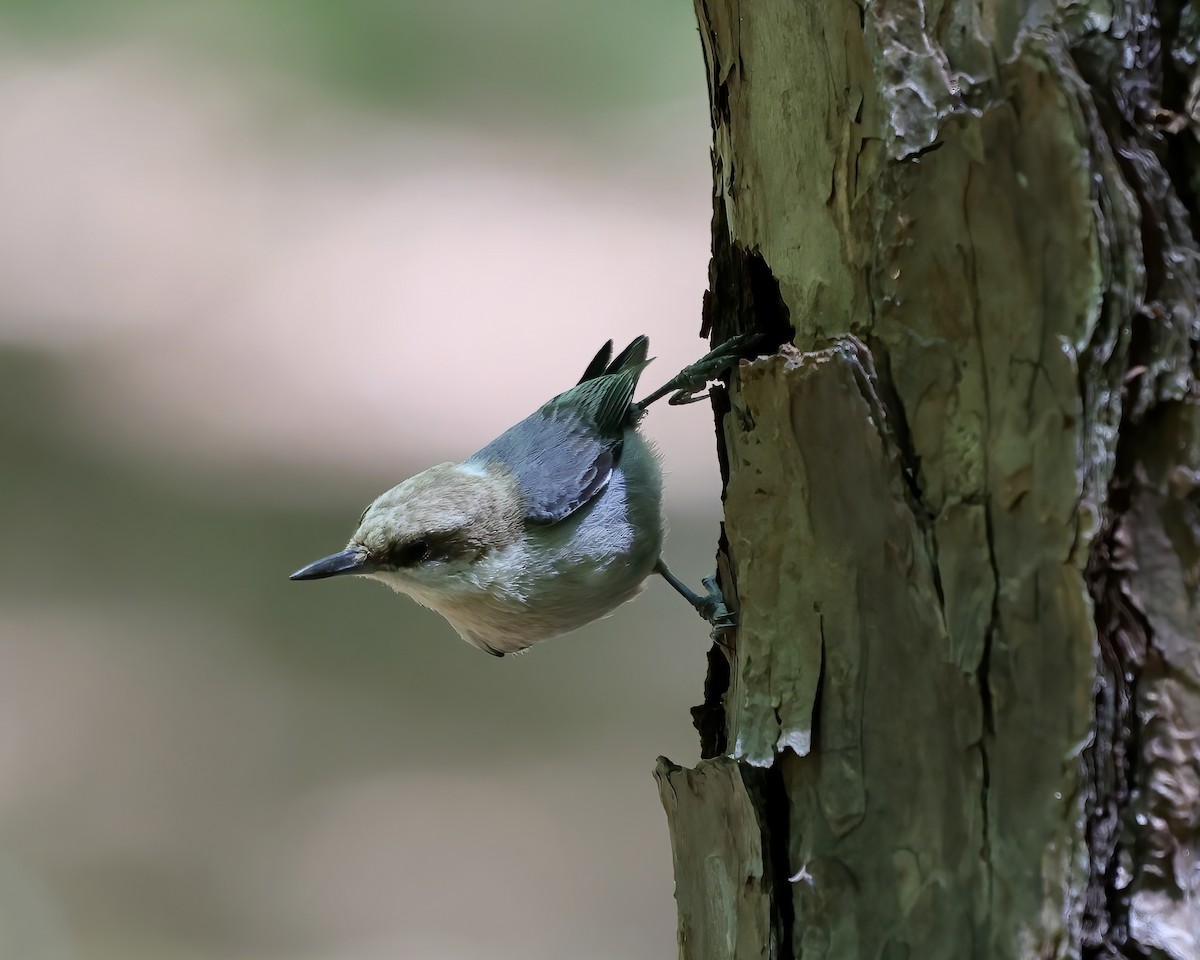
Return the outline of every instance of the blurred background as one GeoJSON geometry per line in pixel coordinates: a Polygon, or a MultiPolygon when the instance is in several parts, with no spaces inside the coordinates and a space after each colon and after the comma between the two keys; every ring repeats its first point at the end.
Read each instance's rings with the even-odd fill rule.
{"type": "MultiPolygon", "coordinates": [[[[380,491],[430,463],[463,457],[575,380],[602,341],[652,335],[651,388],[706,349],[697,336],[707,260],[710,185],[705,77],[691,4],[685,0],[342,0],[0,0],[0,959],[10,960],[666,958],[676,953],[668,832],[650,773],[658,753],[688,764],[698,753],[687,709],[701,699],[706,628],[662,583],[605,621],[517,657],[496,660],[466,646],[441,619],[369,581],[287,582],[292,569],[343,546],[362,508],[380,491]]],[[[670,564],[694,584],[711,568],[719,512],[710,410],[655,407],[646,425],[666,458],[670,564]]]]}

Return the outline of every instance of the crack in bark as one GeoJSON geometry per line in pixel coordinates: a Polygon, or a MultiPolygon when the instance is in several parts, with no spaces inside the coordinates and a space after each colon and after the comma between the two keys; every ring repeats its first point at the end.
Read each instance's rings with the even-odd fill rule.
{"type": "Polygon", "coordinates": [[[724,203],[716,197],[711,221],[712,251],[709,266],[709,285],[703,296],[701,335],[719,343],[739,333],[752,332],[760,334],[763,353],[794,340],[795,331],[777,279],[759,251],[747,249],[730,238],[724,203]]]}
{"type": "Polygon", "coordinates": [[[772,905],[772,928],[777,936],[777,948],[771,954],[772,960],[794,960],[793,938],[795,915],[790,882],[791,871],[789,861],[791,847],[790,826],[790,801],[783,770],[785,758],[781,757],[765,774],[763,786],[763,807],[767,837],[764,841],[770,862],[770,882],[769,889],[772,905]]]}
{"type": "Polygon", "coordinates": [[[1122,836],[1136,788],[1136,759],[1139,755],[1140,723],[1133,708],[1137,698],[1137,678],[1145,659],[1149,628],[1143,616],[1127,601],[1127,588],[1122,571],[1130,562],[1120,517],[1128,505],[1128,485],[1124,477],[1114,480],[1113,500],[1118,504],[1092,550],[1086,575],[1095,606],[1099,654],[1094,737],[1083,756],[1091,788],[1088,797],[1086,834],[1090,866],[1080,937],[1087,958],[1126,956],[1130,950],[1145,956],[1145,950],[1129,940],[1127,890],[1131,880],[1122,864],[1125,842],[1122,836]]]}
{"type": "Polygon", "coordinates": [[[914,515],[920,528],[924,531],[930,558],[932,577],[943,621],[946,617],[945,595],[938,558],[939,552],[935,523],[936,515],[925,494],[920,457],[917,453],[905,409],[896,389],[891,354],[884,343],[876,337],[867,337],[867,346],[872,356],[878,358],[875,368],[877,392],[896,449],[900,458],[903,476],[909,491],[914,515]]]}
{"type": "MultiPolygon", "coordinates": [[[[984,636],[983,648],[976,674],[976,680],[982,711],[982,728],[978,745],[981,763],[980,803],[981,811],[981,858],[984,870],[985,904],[984,918],[985,932],[990,934],[995,873],[991,852],[991,824],[990,801],[991,775],[987,738],[995,734],[995,721],[990,682],[990,672],[993,644],[999,621],[1000,576],[996,558],[991,497],[984,496],[984,516],[988,561],[993,579],[992,604],[984,636]]],[[[986,403],[986,370],[983,376],[986,403]]]]}
{"type": "Polygon", "coordinates": [[[985,929],[990,927],[995,868],[992,861],[990,804],[991,770],[987,739],[995,734],[995,719],[990,680],[990,670],[994,643],[999,623],[1000,573],[996,555],[993,511],[994,505],[990,479],[991,415],[992,403],[988,361],[984,345],[984,332],[980,326],[979,279],[971,230],[970,208],[965,201],[970,192],[973,169],[969,169],[963,191],[964,205],[963,219],[968,235],[968,243],[962,250],[971,298],[971,322],[978,363],[983,412],[979,498],[983,509],[987,560],[992,580],[992,599],[975,677],[982,715],[982,728],[978,745],[981,764],[980,794],[979,799],[981,822],[981,858],[984,873],[985,903],[984,919],[985,929]]]}
{"type": "Polygon", "coordinates": [[[693,724],[701,739],[701,759],[709,759],[723,755],[728,752],[728,738],[724,699],[729,689],[731,674],[729,659],[720,645],[713,643],[708,651],[703,703],[691,708],[693,724]]]}

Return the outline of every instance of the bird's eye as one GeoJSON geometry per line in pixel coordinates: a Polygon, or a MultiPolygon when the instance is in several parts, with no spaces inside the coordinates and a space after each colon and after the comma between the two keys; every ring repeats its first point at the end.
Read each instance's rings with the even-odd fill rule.
{"type": "Polygon", "coordinates": [[[389,554],[389,561],[397,567],[412,567],[428,559],[431,554],[430,542],[425,538],[418,538],[395,546],[389,554]]]}

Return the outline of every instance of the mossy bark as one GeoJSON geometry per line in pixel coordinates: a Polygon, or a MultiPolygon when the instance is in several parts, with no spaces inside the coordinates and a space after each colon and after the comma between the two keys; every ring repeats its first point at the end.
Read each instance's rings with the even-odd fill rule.
{"type": "Polygon", "coordinates": [[[1196,381],[1200,291],[1200,8],[1191,3],[848,2],[697,0],[714,126],[713,254],[704,323],[715,339],[754,329],[780,348],[741,368],[717,407],[726,482],[722,585],[740,611],[740,628],[710,654],[710,680],[696,717],[706,759],[693,771],[662,761],[656,773],[672,830],[683,958],[965,958],[1147,956],[1200,959],[1200,402],[1196,381]]]}

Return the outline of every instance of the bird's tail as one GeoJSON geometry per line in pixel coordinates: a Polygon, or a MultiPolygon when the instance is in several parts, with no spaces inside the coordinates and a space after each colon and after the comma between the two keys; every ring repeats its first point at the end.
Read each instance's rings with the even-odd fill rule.
{"type": "Polygon", "coordinates": [[[638,412],[633,403],[633,395],[642,372],[648,363],[649,339],[645,335],[635,338],[615,359],[611,359],[612,341],[607,342],[589,363],[579,384],[550,403],[555,404],[569,398],[572,406],[578,411],[585,412],[591,422],[604,434],[621,431],[631,418],[636,419],[638,412]]]}
{"type": "Polygon", "coordinates": [[[647,363],[649,343],[647,336],[641,335],[634,339],[616,358],[612,359],[613,340],[607,341],[588,365],[578,383],[583,383],[601,376],[615,374],[635,368],[639,370],[647,363]]]}

